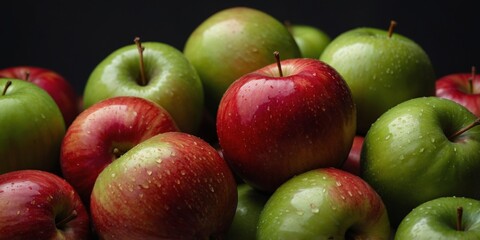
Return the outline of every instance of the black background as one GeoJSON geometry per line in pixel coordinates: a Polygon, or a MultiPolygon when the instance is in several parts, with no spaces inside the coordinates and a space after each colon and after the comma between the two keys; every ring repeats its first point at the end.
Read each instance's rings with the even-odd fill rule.
{"type": "Polygon", "coordinates": [[[204,20],[216,12],[229,7],[238,6],[249,6],[266,12],[279,20],[312,25],[320,28],[333,38],[339,34],[350,29],[363,26],[387,28],[391,19],[398,21],[396,32],[415,40],[427,53],[431,59],[438,77],[457,72],[469,72],[472,66],[479,65],[480,43],[478,36],[480,18],[471,1],[386,1],[374,0],[362,1],[332,0],[303,1],[297,0],[271,1],[196,1],[192,2],[167,0],[163,1],[149,1],[143,0],[123,1],[2,1],[0,12],[0,55],[0,68],[22,65],[34,65],[51,69],[61,74],[74,85],[79,94],[82,94],[84,86],[93,68],[110,53],[119,48],[133,43],[134,36],[139,36],[142,41],[157,41],[169,44],[181,50],[191,32],[204,20]]]}

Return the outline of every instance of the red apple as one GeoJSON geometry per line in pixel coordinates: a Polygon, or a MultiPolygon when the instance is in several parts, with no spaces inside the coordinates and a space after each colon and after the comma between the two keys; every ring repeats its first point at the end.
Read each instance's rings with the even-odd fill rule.
{"type": "Polygon", "coordinates": [[[47,92],[53,99],[61,110],[66,126],[67,126],[73,121],[80,111],[79,104],[80,98],[73,87],[65,78],[55,71],[49,69],[32,66],[16,66],[3,69],[0,69],[0,77],[21,79],[29,81],[39,86],[47,92]]]}
{"type": "Polygon", "coordinates": [[[91,214],[94,227],[101,239],[221,239],[226,234],[235,214],[237,201],[237,187],[232,173],[227,164],[219,155],[216,149],[200,138],[183,132],[169,132],[157,135],[137,145],[104,169],[97,178],[91,197],[91,214]]]}
{"type": "Polygon", "coordinates": [[[219,106],[217,118],[217,131],[220,145],[223,150],[224,156],[234,170],[245,182],[262,191],[272,192],[285,181],[295,175],[311,169],[330,166],[339,167],[348,156],[356,131],[356,111],[349,88],[343,78],[330,66],[316,59],[299,58],[280,61],[243,76],[235,81],[224,94],[219,106]]]}
{"type": "Polygon", "coordinates": [[[159,133],[171,131],[179,131],[173,119],[166,110],[159,105],[145,98],[125,96],[111,98],[98,102],[80,113],[75,120],[67,130],[61,146],[60,159],[62,173],[65,179],[77,190],[85,204],[89,204],[90,194],[98,174],[108,165],[137,144],[159,133]]]}
{"type": "Polygon", "coordinates": [[[436,81],[436,96],[452,100],[464,106],[473,113],[480,118],[480,75],[475,73],[475,67],[472,67],[471,73],[456,73],[447,75],[440,78],[436,81]]]}
{"type": "Polygon", "coordinates": [[[55,174],[39,170],[17,170],[0,175],[0,239],[79,239],[90,239],[91,234],[88,214],[78,195],[72,187],[63,179],[55,174]]]}
{"type": "Polygon", "coordinates": [[[356,135],[354,138],[352,146],[348,156],[341,168],[341,169],[356,175],[360,177],[360,159],[361,151],[364,139],[364,136],[360,135],[356,135]]]}

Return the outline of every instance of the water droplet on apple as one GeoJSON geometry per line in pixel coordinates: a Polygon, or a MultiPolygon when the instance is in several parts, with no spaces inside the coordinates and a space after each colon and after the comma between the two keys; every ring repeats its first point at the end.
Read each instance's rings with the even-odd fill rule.
{"type": "Polygon", "coordinates": [[[304,212],[300,210],[295,213],[300,216],[304,215],[304,212]]]}
{"type": "Polygon", "coordinates": [[[175,182],[178,186],[180,184],[180,180],[178,179],[176,179],[175,182]]]}
{"type": "Polygon", "coordinates": [[[110,175],[114,178],[117,176],[115,175],[117,174],[113,173],[110,175]]]}
{"type": "Polygon", "coordinates": [[[423,153],[425,149],[423,148],[422,148],[418,151],[421,153],[423,153]]]}
{"type": "Polygon", "coordinates": [[[341,183],[337,181],[336,183],[336,187],[337,186],[339,187],[343,185],[341,183]]]}
{"type": "Polygon", "coordinates": [[[152,175],[152,171],[151,170],[147,170],[147,173],[149,176],[152,175]]]}

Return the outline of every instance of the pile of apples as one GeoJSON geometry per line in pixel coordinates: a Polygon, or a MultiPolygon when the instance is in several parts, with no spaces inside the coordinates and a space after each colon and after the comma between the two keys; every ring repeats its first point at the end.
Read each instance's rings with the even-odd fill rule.
{"type": "Polygon", "coordinates": [[[333,39],[316,27],[281,22],[267,13],[248,7],[233,7],[217,12],[203,22],[191,33],[182,52],[160,41],[141,42],[137,36],[132,44],[114,51],[93,69],[81,96],[77,95],[67,80],[53,70],[30,66],[9,67],[0,71],[0,239],[431,239],[480,239],[480,137],[479,78],[473,66],[471,73],[456,73],[438,78],[427,54],[413,40],[395,32],[396,23],[392,21],[388,30],[365,27],[348,30],[333,39]]]}

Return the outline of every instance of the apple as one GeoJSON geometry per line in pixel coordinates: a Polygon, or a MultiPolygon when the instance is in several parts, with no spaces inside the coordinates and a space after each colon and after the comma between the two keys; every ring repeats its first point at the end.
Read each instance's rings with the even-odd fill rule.
{"type": "Polygon", "coordinates": [[[395,240],[428,239],[447,239],[451,240],[480,239],[480,201],[477,199],[450,196],[437,198],[423,203],[415,208],[403,219],[396,232],[395,236],[395,240]]]}
{"type": "Polygon", "coordinates": [[[59,176],[49,172],[38,170],[18,170],[0,174],[0,239],[79,239],[90,239],[91,235],[89,216],[78,195],[70,184],[59,176]]]}
{"type": "Polygon", "coordinates": [[[174,119],[181,131],[192,133],[196,133],[202,120],[204,108],[204,99],[202,83],[195,69],[184,56],[182,52],[167,44],[159,42],[149,42],[141,43],[139,38],[135,38],[135,44],[122,47],[111,53],[96,66],[89,77],[84,90],[83,99],[84,110],[97,102],[115,96],[133,96],[142,97],[157,103],[167,110],[174,119]]]}
{"type": "Polygon", "coordinates": [[[217,133],[224,157],[235,173],[254,188],[267,192],[272,192],[285,181],[295,175],[314,168],[332,166],[340,167],[350,150],[355,133],[356,121],[355,106],[348,86],[341,76],[333,68],[317,59],[303,58],[281,60],[276,54],[278,62],[264,67],[239,78],[227,89],[219,105],[217,119],[217,133]]]}
{"type": "Polygon", "coordinates": [[[178,131],[176,124],[168,112],[162,107],[154,102],[141,97],[127,96],[118,96],[106,99],[96,103],[83,111],[79,115],[67,130],[62,142],[60,154],[60,163],[63,177],[76,189],[85,204],[89,205],[90,197],[96,178],[103,169],[139,143],[157,134],[170,131],[178,131]]]}
{"type": "Polygon", "coordinates": [[[360,161],[361,150],[363,145],[364,138],[365,137],[360,135],[356,135],[353,140],[352,146],[350,150],[349,154],[347,158],[340,168],[346,171],[356,175],[359,176],[361,172],[360,167],[361,166],[360,161]]]}
{"type": "Polygon", "coordinates": [[[80,111],[78,105],[80,100],[79,96],[73,86],[61,75],[53,70],[34,66],[15,66],[2,69],[0,69],[0,77],[7,78],[15,78],[29,81],[37,85],[46,91],[54,100],[60,109],[66,125],[67,126],[73,121],[80,111]]]}
{"type": "Polygon", "coordinates": [[[316,26],[304,24],[292,24],[287,21],[287,27],[293,36],[295,41],[299,47],[300,51],[302,57],[318,59],[326,47],[332,40],[330,36],[324,31],[316,26]]]}
{"type": "Polygon", "coordinates": [[[243,75],[275,62],[271,52],[279,51],[285,59],[299,57],[301,56],[299,49],[293,37],[284,24],[269,14],[257,9],[242,6],[228,8],[218,11],[203,21],[192,31],[185,44],[183,52],[197,70],[205,90],[205,102],[208,111],[215,115],[223,94],[231,83],[243,75]]]}
{"type": "Polygon", "coordinates": [[[394,21],[388,31],[369,27],[361,27],[349,30],[334,38],[321,55],[320,59],[335,68],[344,78],[351,90],[357,109],[357,133],[364,136],[373,122],[383,113],[390,108],[404,101],[418,97],[435,95],[435,72],[429,57],[422,47],[411,39],[398,33],[393,33],[394,21]]]}
{"type": "Polygon", "coordinates": [[[365,137],[361,155],[361,177],[367,181],[381,196],[387,207],[392,225],[396,226],[413,208],[424,202],[443,196],[462,196],[476,198],[480,198],[480,190],[478,186],[480,179],[480,127],[473,127],[480,122],[474,114],[460,104],[448,99],[431,96],[411,99],[397,105],[386,112],[373,124],[365,137]]]}
{"type": "Polygon", "coordinates": [[[436,90],[436,96],[449,99],[454,101],[464,106],[472,112],[477,116],[480,117],[480,75],[476,74],[475,67],[472,67],[471,73],[455,73],[446,75],[438,79],[435,84],[436,90]]]}
{"type": "Polygon", "coordinates": [[[64,118],[66,126],[70,124],[80,111],[79,105],[80,97],[72,85],[60,74],[50,69],[34,66],[16,66],[0,69],[0,78],[13,78],[25,80],[34,83],[46,91],[54,100],[60,109],[64,118]]]}
{"type": "Polygon", "coordinates": [[[101,239],[216,239],[225,236],[232,221],[235,213],[237,201],[237,189],[234,177],[226,162],[220,157],[216,149],[200,138],[184,132],[169,132],[156,135],[135,146],[103,170],[96,180],[91,197],[90,209],[94,228],[101,239]]]}
{"type": "Polygon", "coordinates": [[[387,211],[381,198],[371,186],[359,177],[343,170],[331,167],[311,170],[298,175],[290,179],[279,187],[268,200],[260,215],[257,231],[257,240],[268,239],[369,239],[388,240],[391,234],[391,230],[387,211]]]}
{"type": "Polygon", "coordinates": [[[50,95],[44,90],[37,85],[30,82],[18,79],[0,78],[0,154],[1,158],[0,165],[0,174],[15,170],[28,169],[36,169],[54,172],[59,172],[59,154],[61,142],[65,133],[65,124],[61,111],[50,95]]]}
{"type": "Polygon", "coordinates": [[[271,194],[266,194],[253,188],[249,185],[245,183],[242,183],[237,186],[238,197],[238,201],[235,215],[232,223],[229,229],[226,239],[232,240],[239,239],[237,240],[255,239],[257,226],[259,219],[260,214],[265,204],[268,200],[271,194]]]}

